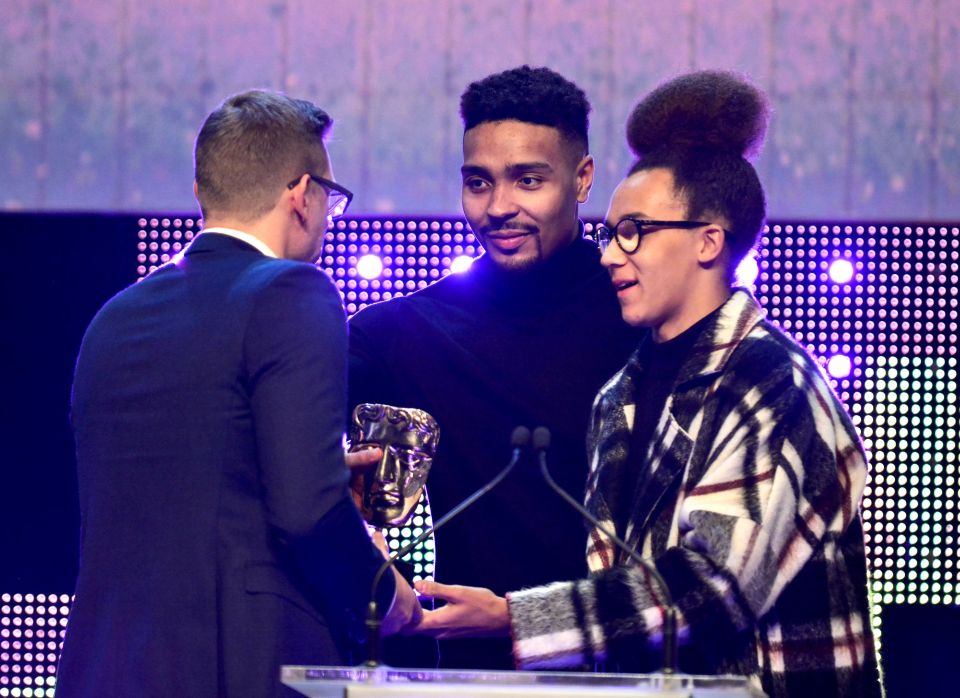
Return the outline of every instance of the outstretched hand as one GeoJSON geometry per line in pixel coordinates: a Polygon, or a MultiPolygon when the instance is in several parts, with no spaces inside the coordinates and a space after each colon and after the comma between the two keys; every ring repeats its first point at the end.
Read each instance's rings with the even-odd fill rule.
{"type": "Polygon", "coordinates": [[[422,596],[443,600],[447,603],[435,611],[424,610],[422,618],[416,626],[406,628],[404,632],[427,635],[439,639],[508,636],[510,626],[506,599],[495,594],[489,589],[456,585],[447,585],[429,581],[417,581],[415,587],[422,596]]]}

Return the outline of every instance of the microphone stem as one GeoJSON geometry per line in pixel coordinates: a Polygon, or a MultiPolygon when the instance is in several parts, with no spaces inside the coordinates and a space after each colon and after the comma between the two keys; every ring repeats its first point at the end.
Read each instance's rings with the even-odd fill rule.
{"type": "Polygon", "coordinates": [[[367,613],[365,621],[368,651],[365,666],[369,668],[374,668],[380,665],[381,661],[380,627],[381,623],[378,617],[377,605],[375,599],[371,598],[367,608],[367,613]]]}
{"type": "Polygon", "coordinates": [[[425,528],[419,535],[385,560],[374,575],[365,624],[367,629],[368,648],[368,658],[364,665],[373,668],[380,665],[380,630],[382,623],[376,603],[376,591],[385,572],[394,564],[397,559],[405,555],[451,519],[460,513],[500,483],[516,465],[520,458],[523,449],[517,446],[514,450],[510,460],[504,469],[488,483],[472,494],[436,521],[432,527],[425,528]]]}
{"type": "Polygon", "coordinates": [[[664,597],[662,632],[663,636],[663,674],[672,674],[677,671],[676,632],[676,613],[669,589],[653,563],[645,559],[605,526],[583,506],[554,481],[548,470],[545,451],[540,451],[540,467],[542,475],[550,487],[594,526],[612,541],[643,569],[652,575],[660,587],[664,597]]]}

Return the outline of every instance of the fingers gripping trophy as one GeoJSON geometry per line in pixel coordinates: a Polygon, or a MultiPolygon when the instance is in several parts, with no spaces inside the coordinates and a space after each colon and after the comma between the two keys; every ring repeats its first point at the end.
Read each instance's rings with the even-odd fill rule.
{"type": "Polygon", "coordinates": [[[351,484],[355,501],[365,521],[378,528],[402,526],[409,518],[421,498],[439,441],[439,428],[433,417],[423,410],[379,404],[362,403],[353,410],[350,431],[350,451],[357,451],[378,446],[382,451],[382,456],[376,466],[354,478],[351,484]]]}

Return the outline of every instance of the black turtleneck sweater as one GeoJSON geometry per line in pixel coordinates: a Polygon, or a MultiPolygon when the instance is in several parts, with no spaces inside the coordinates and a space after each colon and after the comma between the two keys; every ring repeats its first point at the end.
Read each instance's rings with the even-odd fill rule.
{"type": "Polygon", "coordinates": [[[624,475],[618,479],[620,489],[611,495],[614,519],[619,532],[623,533],[631,517],[635,494],[640,482],[648,476],[646,452],[669,397],[675,386],[684,363],[688,360],[699,337],[719,312],[718,308],[672,339],[657,343],[648,335],[637,350],[638,364],[643,368],[634,387],[636,396],[643,396],[642,400],[637,401],[624,475]]]}
{"type": "MultiPolygon", "coordinates": [[[[501,471],[510,456],[509,436],[516,426],[548,426],[553,436],[548,458],[553,477],[578,500],[582,497],[587,472],[585,441],[591,404],[601,385],[622,367],[642,334],[622,321],[616,296],[594,243],[579,239],[533,269],[520,272],[500,270],[484,255],[466,273],[450,275],[415,294],[366,307],[350,320],[350,403],[375,402],[425,409],[437,419],[441,431],[439,449],[427,485],[434,518],[445,513],[501,471]]],[[[521,463],[503,483],[437,533],[436,579],[441,582],[486,587],[501,595],[523,587],[584,577],[586,533],[581,518],[543,484],[539,470],[531,459],[521,463]]],[[[454,668],[512,668],[508,642],[486,641],[442,642],[441,665],[454,668]]],[[[427,666],[434,659],[426,657],[418,665],[427,666]]]]}

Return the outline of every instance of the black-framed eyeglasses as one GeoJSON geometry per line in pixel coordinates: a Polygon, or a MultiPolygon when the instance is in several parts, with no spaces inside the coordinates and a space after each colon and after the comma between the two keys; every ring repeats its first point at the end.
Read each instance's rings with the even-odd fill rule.
{"type": "MultiPolygon", "coordinates": [[[[620,220],[612,229],[605,225],[601,224],[594,228],[593,237],[603,253],[614,239],[625,254],[634,254],[639,247],[642,237],[657,230],[668,228],[691,229],[711,225],[711,223],[700,221],[670,221],[639,219],[628,217],[620,220]]],[[[730,237],[730,233],[724,229],[725,234],[730,237]]]]}
{"type": "MultiPolygon", "coordinates": [[[[344,215],[353,197],[353,193],[344,187],[335,182],[308,172],[307,174],[313,181],[322,186],[326,190],[328,197],[328,210],[327,215],[332,219],[336,219],[344,215]]],[[[302,175],[286,185],[288,189],[293,189],[302,180],[302,175]]]]}

